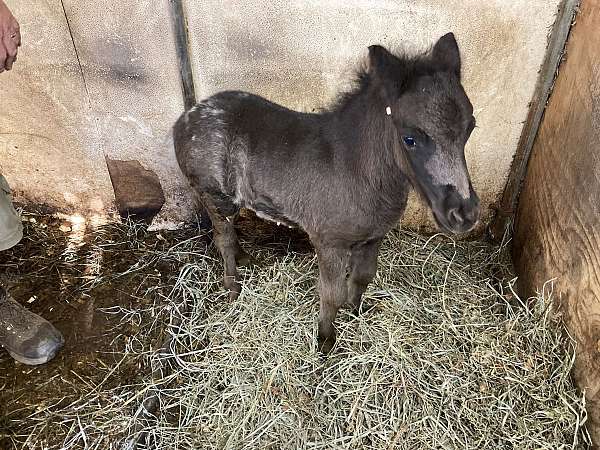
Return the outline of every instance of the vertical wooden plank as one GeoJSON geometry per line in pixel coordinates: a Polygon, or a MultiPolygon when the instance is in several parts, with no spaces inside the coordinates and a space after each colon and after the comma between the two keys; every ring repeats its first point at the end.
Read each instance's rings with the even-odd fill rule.
{"type": "Polygon", "coordinates": [[[567,60],[563,63],[534,145],[517,213],[514,247],[514,262],[520,277],[520,288],[528,294],[540,289],[546,280],[556,277],[554,288],[555,298],[559,299],[569,331],[578,343],[574,375],[580,387],[586,391],[591,419],[590,430],[596,445],[600,444],[600,31],[600,3],[595,0],[583,0],[581,10],[567,46],[567,60]]]}

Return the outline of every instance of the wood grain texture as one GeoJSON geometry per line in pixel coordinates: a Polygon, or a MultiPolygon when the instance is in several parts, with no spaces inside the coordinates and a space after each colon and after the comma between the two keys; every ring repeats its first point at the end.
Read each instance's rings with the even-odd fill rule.
{"type": "Polygon", "coordinates": [[[516,217],[513,255],[523,293],[530,294],[540,290],[546,280],[556,277],[553,294],[560,302],[570,333],[578,342],[574,375],[580,387],[586,391],[591,419],[591,432],[596,445],[600,445],[600,3],[596,0],[583,0],[580,13],[567,45],[567,60],[563,63],[533,148],[516,217]]]}

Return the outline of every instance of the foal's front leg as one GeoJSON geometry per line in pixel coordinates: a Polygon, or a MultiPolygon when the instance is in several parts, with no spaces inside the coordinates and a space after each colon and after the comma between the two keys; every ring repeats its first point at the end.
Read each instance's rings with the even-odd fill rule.
{"type": "Polygon", "coordinates": [[[335,330],[333,325],[339,308],[346,303],[348,292],[346,280],[346,276],[349,259],[349,250],[337,248],[321,246],[315,245],[319,266],[319,283],[320,307],[318,329],[318,346],[320,351],[326,354],[330,352],[335,342],[335,330]]]}
{"type": "Polygon", "coordinates": [[[347,281],[348,287],[348,302],[353,309],[356,315],[360,314],[361,308],[362,295],[375,276],[377,269],[377,262],[378,254],[381,242],[381,238],[369,241],[358,243],[351,248],[350,265],[350,273],[347,281]]]}

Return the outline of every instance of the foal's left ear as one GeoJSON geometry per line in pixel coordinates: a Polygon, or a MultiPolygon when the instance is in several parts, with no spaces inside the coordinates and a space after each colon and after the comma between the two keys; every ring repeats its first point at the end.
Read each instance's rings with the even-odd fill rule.
{"type": "Polygon", "coordinates": [[[460,52],[454,34],[450,32],[440,38],[434,46],[431,53],[434,62],[440,64],[443,69],[449,71],[454,72],[459,78],[460,76],[461,67],[460,52]]]}
{"type": "Polygon", "coordinates": [[[383,75],[388,71],[390,66],[394,61],[394,57],[388,50],[383,47],[379,45],[372,45],[368,47],[369,56],[368,59],[368,66],[367,70],[370,74],[379,76],[383,75]]]}
{"type": "Polygon", "coordinates": [[[379,45],[372,45],[368,47],[369,54],[367,71],[373,78],[388,102],[392,102],[396,100],[399,95],[400,89],[400,85],[402,81],[402,72],[398,58],[383,47],[379,45]]]}

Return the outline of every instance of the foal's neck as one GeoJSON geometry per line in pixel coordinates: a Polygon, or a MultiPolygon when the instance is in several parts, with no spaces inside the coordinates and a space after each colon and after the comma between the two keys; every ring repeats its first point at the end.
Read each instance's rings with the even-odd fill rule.
{"type": "Polygon", "coordinates": [[[388,113],[388,106],[383,98],[375,92],[373,88],[367,84],[360,87],[356,93],[347,96],[340,104],[334,113],[338,137],[341,141],[345,158],[353,174],[362,180],[375,191],[380,194],[381,200],[393,208],[399,203],[404,205],[409,188],[409,181],[401,169],[397,155],[399,142],[392,118],[388,113]]]}

